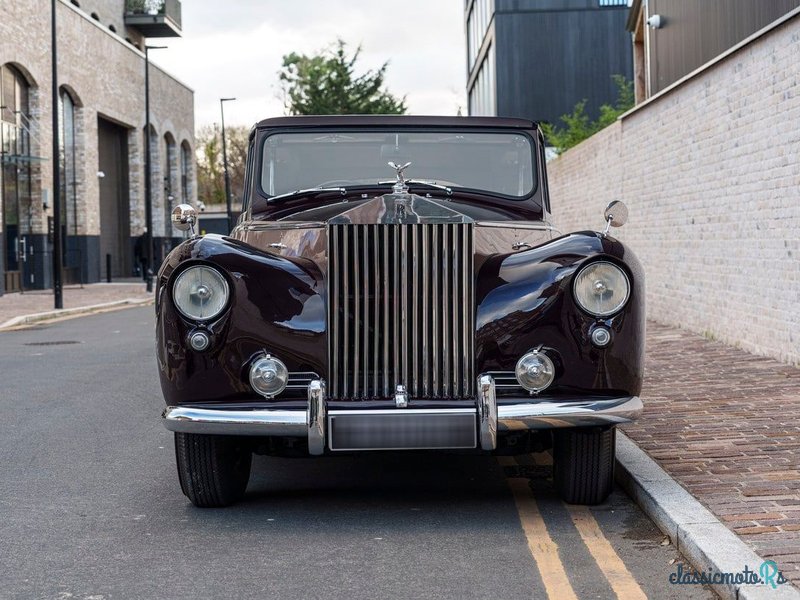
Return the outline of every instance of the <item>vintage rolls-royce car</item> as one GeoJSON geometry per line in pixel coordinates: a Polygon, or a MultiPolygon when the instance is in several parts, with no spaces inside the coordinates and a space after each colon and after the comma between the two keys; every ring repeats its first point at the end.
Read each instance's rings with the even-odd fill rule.
{"type": "MultiPolygon", "coordinates": [[[[247,487],[253,453],[283,456],[333,455],[365,451],[451,451],[510,454],[553,448],[553,483],[565,502],[590,504],[604,501],[613,486],[615,427],[640,415],[644,346],[644,281],[642,268],[630,249],[607,233],[627,219],[627,209],[619,201],[607,206],[604,230],[562,234],[551,225],[543,139],[535,124],[526,120],[498,118],[382,116],[277,117],[263,121],[251,131],[241,217],[230,235],[193,235],[169,254],[159,271],[157,283],[157,358],[165,401],[164,424],[174,433],[179,480],[183,493],[198,507],[224,506],[241,499],[247,487]]],[[[174,211],[172,221],[180,229],[194,228],[196,212],[183,204],[174,211]]]]}

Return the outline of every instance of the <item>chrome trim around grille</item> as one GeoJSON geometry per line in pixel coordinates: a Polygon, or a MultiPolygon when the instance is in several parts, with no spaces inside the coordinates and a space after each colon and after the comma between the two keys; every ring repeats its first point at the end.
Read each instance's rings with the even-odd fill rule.
{"type": "Polygon", "coordinates": [[[480,446],[482,450],[494,450],[497,446],[497,430],[498,410],[496,401],[494,381],[491,376],[486,375],[482,375],[478,380],[477,406],[478,416],[479,436],[480,446]]]}
{"type": "Polygon", "coordinates": [[[330,397],[336,399],[391,399],[397,385],[404,385],[412,398],[474,398],[475,382],[473,374],[474,340],[473,223],[351,224],[329,224],[328,270],[328,308],[330,383],[330,397]]]}
{"type": "Polygon", "coordinates": [[[326,434],[325,430],[326,410],[325,385],[324,381],[318,380],[314,380],[309,385],[308,390],[307,429],[309,453],[312,455],[324,455],[326,434]]]}

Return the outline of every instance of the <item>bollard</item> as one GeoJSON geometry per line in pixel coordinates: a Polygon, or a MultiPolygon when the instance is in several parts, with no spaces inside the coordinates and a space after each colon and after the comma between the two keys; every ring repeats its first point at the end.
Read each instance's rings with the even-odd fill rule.
{"type": "Polygon", "coordinates": [[[111,261],[111,254],[106,254],[106,261],[107,283],[111,283],[112,282],[111,261]]]}

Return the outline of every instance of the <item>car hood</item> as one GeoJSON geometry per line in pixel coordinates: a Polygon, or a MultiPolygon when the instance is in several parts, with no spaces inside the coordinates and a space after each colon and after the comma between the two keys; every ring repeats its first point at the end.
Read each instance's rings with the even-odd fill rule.
{"type": "Polygon", "coordinates": [[[519,218],[509,211],[499,207],[459,198],[455,195],[447,198],[435,198],[413,194],[399,194],[389,193],[369,198],[347,199],[337,202],[327,202],[316,206],[291,213],[278,219],[278,222],[297,222],[343,224],[411,224],[434,223],[466,223],[484,221],[506,221],[515,220],[519,218]]]}

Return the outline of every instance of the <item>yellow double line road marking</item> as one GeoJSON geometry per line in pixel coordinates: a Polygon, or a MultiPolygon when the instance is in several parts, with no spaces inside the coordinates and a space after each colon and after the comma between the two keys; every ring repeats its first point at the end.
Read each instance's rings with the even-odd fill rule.
{"type": "MultiPolygon", "coordinates": [[[[528,478],[509,478],[509,484],[514,496],[520,519],[531,552],[548,596],[552,600],[578,600],[576,596],[565,567],[559,555],[558,546],[549,534],[548,530],[529,485],[528,478]]],[[[572,521],[588,550],[619,600],[640,600],[648,598],[626,567],[605,536],[588,508],[583,506],[566,505],[572,521]]],[[[516,466],[517,462],[511,457],[498,457],[498,462],[503,466],[516,466]]],[[[550,464],[549,457],[533,456],[537,464],[550,464]]]]}

